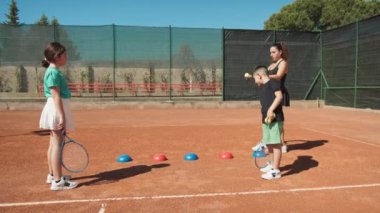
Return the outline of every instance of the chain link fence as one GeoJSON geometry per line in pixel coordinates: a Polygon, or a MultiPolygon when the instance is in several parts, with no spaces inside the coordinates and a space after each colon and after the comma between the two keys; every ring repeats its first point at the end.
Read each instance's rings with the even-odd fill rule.
{"type": "Polygon", "coordinates": [[[245,80],[243,76],[245,72],[250,71],[257,65],[270,65],[269,47],[275,42],[285,42],[289,50],[289,71],[286,84],[292,100],[324,99],[326,104],[350,107],[380,109],[380,61],[376,55],[380,50],[380,15],[336,29],[320,32],[301,32],[250,30],[180,28],[174,27],[137,27],[110,25],[104,26],[48,26],[30,25],[12,26],[0,24],[0,98],[43,98],[42,84],[45,70],[40,65],[46,45],[52,41],[61,42],[67,48],[69,60],[68,64],[61,69],[66,76],[73,96],[84,98],[89,97],[95,98],[111,97],[115,100],[127,97],[132,99],[141,97],[150,98],[158,97],[170,100],[179,97],[196,97],[200,99],[212,97],[222,100],[258,100],[258,88],[251,82],[245,80]]]}

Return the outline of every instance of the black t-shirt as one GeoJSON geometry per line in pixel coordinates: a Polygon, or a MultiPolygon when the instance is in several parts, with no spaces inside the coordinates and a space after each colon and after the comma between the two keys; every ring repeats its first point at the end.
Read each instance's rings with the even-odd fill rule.
{"type": "MultiPolygon", "coordinates": [[[[261,87],[260,94],[260,100],[262,116],[262,123],[265,123],[265,119],[269,108],[272,104],[275,99],[275,91],[281,91],[281,84],[279,81],[271,79],[261,87]]],[[[272,121],[275,122],[280,121],[284,121],[284,116],[282,108],[282,107],[281,103],[274,111],[275,115],[276,113],[276,118],[272,121]]]]}

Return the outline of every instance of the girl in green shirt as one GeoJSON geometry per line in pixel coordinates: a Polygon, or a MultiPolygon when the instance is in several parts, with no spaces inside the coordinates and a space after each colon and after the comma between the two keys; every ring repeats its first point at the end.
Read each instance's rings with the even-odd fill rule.
{"type": "Polygon", "coordinates": [[[50,130],[50,144],[47,153],[49,172],[46,182],[51,184],[50,190],[56,190],[71,189],[76,187],[78,183],[70,181],[70,177],[62,175],[62,168],[60,160],[60,154],[61,144],[63,140],[63,131],[72,130],[73,126],[71,115],[70,104],[69,100],[71,96],[70,90],[68,89],[67,82],[59,67],[64,66],[67,62],[67,54],[64,46],[57,42],[52,42],[47,47],[44,52],[45,57],[42,61],[42,66],[47,68],[44,77],[44,94],[47,99],[46,103],[40,117],[40,128],[50,130]]]}

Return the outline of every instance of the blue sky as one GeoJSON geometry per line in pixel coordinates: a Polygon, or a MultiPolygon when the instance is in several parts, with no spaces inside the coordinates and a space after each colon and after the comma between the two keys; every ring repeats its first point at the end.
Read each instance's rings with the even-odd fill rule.
{"type": "MultiPolygon", "coordinates": [[[[291,4],[294,0],[107,0],[16,0],[19,10],[20,23],[31,24],[36,23],[44,13],[51,20],[54,16],[58,19],[61,25],[107,25],[112,24],[130,26],[145,26],[166,27],[170,25],[174,27],[207,28],[255,29],[259,30],[263,29],[265,21],[274,13],[279,12],[282,7],[286,5],[291,4]]],[[[0,0],[0,23],[6,20],[5,14],[9,13],[9,5],[12,0],[0,0]]]]}

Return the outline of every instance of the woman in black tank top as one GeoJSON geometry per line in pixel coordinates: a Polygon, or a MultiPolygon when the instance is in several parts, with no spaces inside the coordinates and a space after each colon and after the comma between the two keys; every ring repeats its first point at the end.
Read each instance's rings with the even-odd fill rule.
{"type": "MultiPolygon", "coordinates": [[[[280,43],[274,43],[270,48],[270,54],[272,59],[272,63],[268,66],[269,78],[271,79],[275,79],[281,82],[281,89],[283,96],[282,106],[290,106],[290,97],[288,92],[285,86],[285,83],[288,71],[288,63],[287,61],[288,57],[288,53],[286,48],[284,44],[280,43]]],[[[287,148],[284,137],[284,127],[282,130],[281,138],[283,145],[282,152],[287,152],[287,148]]]]}

